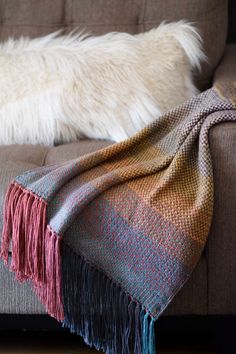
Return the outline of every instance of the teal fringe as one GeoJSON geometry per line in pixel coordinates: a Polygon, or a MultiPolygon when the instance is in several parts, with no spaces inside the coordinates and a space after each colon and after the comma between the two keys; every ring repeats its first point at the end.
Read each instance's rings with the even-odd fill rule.
{"type": "Polygon", "coordinates": [[[156,353],[156,349],[155,332],[155,321],[152,317],[151,320],[149,327],[149,354],[154,354],[156,353]]]}
{"type": "Polygon", "coordinates": [[[155,342],[154,319],[135,301],[113,282],[102,272],[92,266],[80,256],[73,252],[67,245],[63,245],[62,265],[63,303],[65,319],[62,325],[70,329],[70,331],[83,337],[84,341],[90,346],[94,347],[98,350],[102,350],[107,354],[155,354],[155,342]]]}

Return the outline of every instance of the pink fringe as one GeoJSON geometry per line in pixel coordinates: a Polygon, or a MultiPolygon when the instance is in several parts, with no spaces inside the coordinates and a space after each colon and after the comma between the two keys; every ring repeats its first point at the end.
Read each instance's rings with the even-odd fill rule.
{"type": "Polygon", "coordinates": [[[46,213],[47,205],[46,201],[36,195],[32,192],[25,189],[17,183],[12,183],[8,189],[5,199],[3,222],[4,223],[0,256],[3,258],[7,265],[9,258],[10,245],[12,245],[12,257],[10,269],[15,272],[17,280],[22,281],[31,279],[33,283],[35,291],[46,308],[48,313],[59,321],[64,319],[62,300],[61,279],[61,245],[62,239],[46,224],[46,213]]]}

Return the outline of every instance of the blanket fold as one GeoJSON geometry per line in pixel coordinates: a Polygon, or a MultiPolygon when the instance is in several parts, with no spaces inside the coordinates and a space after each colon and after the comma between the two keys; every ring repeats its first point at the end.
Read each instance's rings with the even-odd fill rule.
{"type": "Polygon", "coordinates": [[[31,280],[35,291],[49,314],[61,322],[72,331],[82,336],[87,344],[108,354],[155,354],[155,322],[190,276],[200,257],[205,245],[210,228],[214,202],[214,186],[211,157],[208,140],[209,129],[217,123],[236,120],[234,86],[211,89],[169,112],[128,140],[76,159],[56,165],[42,167],[25,173],[14,180],[9,187],[5,198],[4,223],[1,246],[1,256],[8,265],[10,248],[12,253],[10,267],[19,281],[31,280]]]}

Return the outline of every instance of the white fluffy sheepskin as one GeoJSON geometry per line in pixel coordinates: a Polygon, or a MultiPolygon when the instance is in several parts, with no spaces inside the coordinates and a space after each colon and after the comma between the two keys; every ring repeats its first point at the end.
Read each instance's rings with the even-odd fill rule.
{"type": "Polygon", "coordinates": [[[11,38],[0,46],[0,144],[26,143],[52,145],[59,142],[69,142],[83,137],[121,141],[129,137],[154,120],[164,112],[190,98],[198,93],[192,79],[192,69],[200,66],[200,61],[205,58],[201,48],[201,39],[195,28],[184,20],[176,23],[162,24],[156,29],[135,36],[125,33],[110,33],[96,38],[73,34],[61,37],[58,32],[36,39],[23,38],[16,40],[11,38]]]}

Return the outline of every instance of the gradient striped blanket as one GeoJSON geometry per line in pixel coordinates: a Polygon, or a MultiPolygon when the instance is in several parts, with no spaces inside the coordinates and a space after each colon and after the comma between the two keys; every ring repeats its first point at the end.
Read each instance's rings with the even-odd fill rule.
{"type": "Polygon", "coordinates": [[[1,256],[7,262],[19,281],[30,279],[36,292],[50,315],[83,337],[88,344],[109,354],[155,354],[154,323],[190,276],[200,257],[206,243],[213,211],[213,175],[208,139],[209,128],[222,121],[236,121],[235,88],[231,88],[211,89],[171,111],[128,140],[65,163],[36,169],[17,177],[9,187],[5,200],[4,223],[1,250],[1,256]],[[12,258],[8,261],[9,247],[12,247],[12,258]]]}

